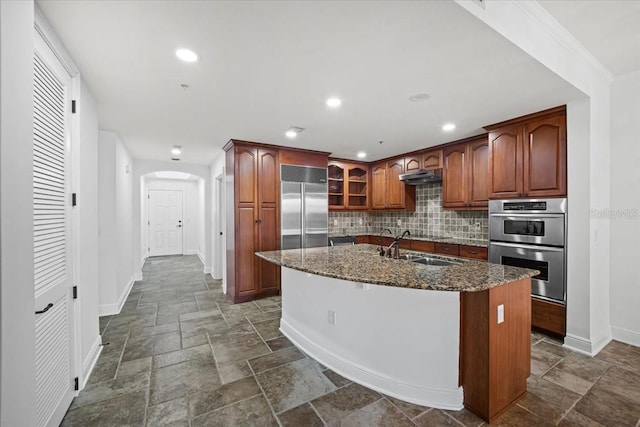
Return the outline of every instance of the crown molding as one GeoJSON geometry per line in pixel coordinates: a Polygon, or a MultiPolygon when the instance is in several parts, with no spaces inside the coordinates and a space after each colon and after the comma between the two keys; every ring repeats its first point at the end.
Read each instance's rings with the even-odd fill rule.
{"type": "Polygon", "coordinates": [[[45,42],[67,71],[71,77],[77,77],[80,73],[73,60],[66,50],[64,46],[57,36],[55,32],[51,27],[37,5],[34,8],[34,25],[36,30],[42,37],[45,42]]]}

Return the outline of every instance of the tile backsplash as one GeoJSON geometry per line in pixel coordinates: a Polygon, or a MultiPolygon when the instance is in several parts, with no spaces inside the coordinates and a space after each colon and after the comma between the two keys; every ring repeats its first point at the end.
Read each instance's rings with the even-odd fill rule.
{"type": "Polygon", "coordinates": [[[396,235],[407,229],[415,236],[437,236],[472,239],[488,239],[488,216],[487,211],[458,211],[446,210],[442,208],[442,183],[417,186],[416,191],[416,212],[329,212],[329,235],[379,234],[381,228],[388,228],[396,235]],[[398,220],[402,222],[398,226],[398,220]]]}

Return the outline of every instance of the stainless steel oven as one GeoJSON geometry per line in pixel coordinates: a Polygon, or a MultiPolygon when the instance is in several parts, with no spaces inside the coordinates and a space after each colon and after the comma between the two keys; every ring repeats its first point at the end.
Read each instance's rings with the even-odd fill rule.
{"type": "Polygon", "coordinates": [[[496,263],[540,270],[540,274],[532,278],[532,294],[537,297],[563,303],[566,303],[566,245],[567,199],[509,200],[493,200],[489,202],[489,261],[496,263]]]}

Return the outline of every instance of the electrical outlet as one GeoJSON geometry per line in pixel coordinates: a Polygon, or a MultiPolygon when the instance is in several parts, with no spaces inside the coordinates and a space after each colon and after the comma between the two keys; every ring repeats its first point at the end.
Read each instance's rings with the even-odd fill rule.
{"type": "Polygon", "coordinates": [[[359,220],[359,225],[363,225],[363,220],[361,217],[359,220]]]}
{"type": "Polygon", "coordinates": [[[333,225],[336,226],[338,226],[338,220],[336,219],[333,220],[333,225]]]}
{"type": "Polygon", "coordinates": [[[502,304],[497,306],[497,323],[500,324],[504,322],[504,305],[502,304]]]}
{"type": "Polygon", "coordinates": [[[328,323],[331,325],[335,325],[336,323],[336,312],[331,310],[329,310],[328,313],[328,323]]]}
{"type": "Polygon", "coordinates": [[[402,226],[402,219],[398,219],[397,221],[397,225],[400,226],[402,226]]]}

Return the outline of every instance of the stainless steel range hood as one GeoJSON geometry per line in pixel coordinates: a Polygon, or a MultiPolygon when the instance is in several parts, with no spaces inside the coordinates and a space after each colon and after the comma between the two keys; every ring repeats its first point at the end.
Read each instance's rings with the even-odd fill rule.
{"type": "Polygon", "coordinates": [[[431,169],[427,170],[423,169],[400,175],[399,179],[408,185],[420,185],[432,183],[441,182],[442,180],[442,169],[441,168],[437,169],[431,169]]]}

